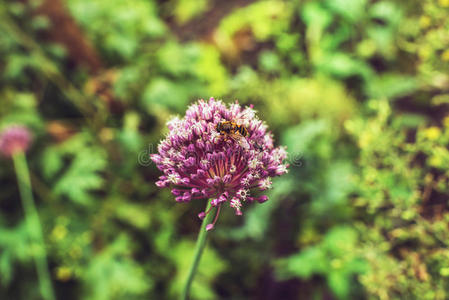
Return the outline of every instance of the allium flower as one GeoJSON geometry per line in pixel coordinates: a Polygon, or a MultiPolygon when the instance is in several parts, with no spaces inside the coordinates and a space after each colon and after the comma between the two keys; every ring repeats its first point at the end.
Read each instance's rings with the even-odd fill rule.
{"type": "MultiPolygon", "coordinates": [[[[261,203],[267,201],[268,197],[264,195],[258,195],[257,189],[262,191],[271,188],[271,178],[286,173],[288,165],[283,163],[287,154],[284,147],[274,148],[272,133],[267,131],[267,125],[256,117],[256,113],[252,107],[242,108],[237,101],[233,104],[227,106],[221,101],[212,98],[208,101],[201,100],[189,107],[184,118],[175,117],[167,123],[169,132],[165,139],[161,141],[158,147],[158,154],[152,154],[151,158],[160,170],[164,173],[155,184],[159,187],[170,187],[177,202],[188,202],[194,199],[210,199],[212,207],[217,207],[217,212],[213,223],[207,225],[206,230],[212,229],[218,218],[221,206],[227,202],[237,215],[242,215],[241,210],[243,203],[257,201],[261,203]],[[244,126],[249,134],[245,137],[238,135],[233,137],[226,134],[220,134],[216,128],[219,122],[231,121],[244,126]]],[[[209,213],[210,211],[201,212],[198,216],[202,219],[209,213]]]]}
{"type": "Polygon", "coordinates": [[[4,129],[0,134],[0,153],[7,157],[12,157],[15,153],[20,152],[26,152],[31,142],[32,137],[30,131],[26,127],[19,125],[13,125],[4,129]]]}

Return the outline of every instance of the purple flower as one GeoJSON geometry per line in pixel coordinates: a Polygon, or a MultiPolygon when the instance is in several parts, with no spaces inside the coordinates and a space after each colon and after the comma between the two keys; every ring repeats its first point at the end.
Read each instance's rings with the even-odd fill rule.
{"type": "Polygon", "coordinates": [[[30,131],[26,127],[19,125],[13,125],[4,129],[0,134],[0,153],[7,157],[12,157],[15,153],[20,152],[26,152],[31,142],[32,137],[30,131]]]}
{"type": "Polygon", "coordinates": [[[287,153],[284,147],[274,148],[272,133],[267,131],[267,125],[257,118],[255,110],[251,107],[243,108],[236,102],[227,106],[221,101],[212,98],[208,101],[200,100],[189,107],[183,119],[176,117],[167,123],[169,132],[165,139],[161,141],[158,147],[158,154],[152,154],[151,158],[160,170],[164,173],[155,184],[159,187],[170,187],[177,202],[188,202],[194,199],[210,199],[212,207],[208,211],[202,212],[198,215],[201,220],[207,215],[214,206],[218,209],[213,223],[207,225],[206,230],[212,229],[217,221],[222,204],[228,202],[238,216],[242,214],[241,208],[244,202],[264,202],[268,200],[268,196],[258,194],[257,189],[261,191],[271,188],[271,178],[286,173],[288,165],[283,163],[287,153]],[[219,133],[216,128],[219,122],[231,121],[244,126],[249,134],[245,137],[238,134],[231,136],[219,133]]]}

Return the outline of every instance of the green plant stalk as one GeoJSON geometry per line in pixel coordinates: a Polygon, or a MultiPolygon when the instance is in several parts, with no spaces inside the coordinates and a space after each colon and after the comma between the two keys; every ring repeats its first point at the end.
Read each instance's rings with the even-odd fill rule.
{"type": "MultiPolygon", "coordinates": [[[[205,217],[202,222],[196,244],[193,261],[190,267],[188,275],[183,288],[180,300],[187,300],[189,295],[190,288],[197,270],[203,251],[205,247],[206,241],[207,236],[206,225],[210,223],[213,217],[212,211],[205,215],[205,217]]],[[[205,211],[207,212],[211,207],[211,203],[209,200],[205,211]]]]}
{"type": "Polygon", "coordinates": [[[55,297],[49,273],[46,250],[42,232],[42,228],[37,210],[33,199],[29,171],[24,153],[20,151],[20,152],[14,154],[13,157],[14,165],[19,186],[19,189],[23,207],[25,214],[25,220],[30,240],[32,246],[37,245],[40,251],[33,251],[33,257],[36,266],[40,289],[43,299],[48,300],[55,300],[55,297]]]}

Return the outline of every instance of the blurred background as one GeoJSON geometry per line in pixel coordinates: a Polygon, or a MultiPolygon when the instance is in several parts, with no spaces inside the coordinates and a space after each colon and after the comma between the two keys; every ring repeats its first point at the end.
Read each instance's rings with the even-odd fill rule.
{"type": "MultiPolygon", "coordinates": [[[[232,209],[225,209],[211,237],[192,288],[192,299],[449,299],[449,147],[449,0],[295,0],[291,1],[213,0],[5,0],[0,3],[0,129],[10,124],[24,124],[31,129],[35,140],[27,155],[35,198],[42,224],[48,255],[50,273],[58,299],[177,299],[188,271],[200,222],[197,215],[206,205],[201,201],[178,205],[167,189],[158,189],[154,184],[160,174],[148,156],[167,132],[165,123],[171,115],[183,115],[188,105],[198,99],[211,97],[253,105],[275,134],[277,145],[286,145],[291,156],[297,159],[289,173],[275,180],[267,203],[246,206],[243,217],[235,217],[232,209]]],[[[10,159],[0,158],[0,299],[41,299],[13,166],[10,159]]]]}

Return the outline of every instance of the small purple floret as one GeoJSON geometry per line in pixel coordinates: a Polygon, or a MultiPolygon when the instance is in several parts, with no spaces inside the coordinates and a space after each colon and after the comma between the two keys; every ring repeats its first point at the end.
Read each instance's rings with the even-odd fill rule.
{"type": "Polygon", "coordinates": [[[204,219],[206,215],[205,212],[200,212],[198,215],[198,216],[202,221],[204,219]]]}
{"type": "Polygon", "coordinates": [[[32,138],[30,131],[25,126],[17,125],[13,125],[6,128],[0,133],[0,153],[7,157],[11,157],[15,154],[19,152],[26,152],[30,145],[32,138]]]}
{"type": "MultiPolygon", "coordinates": [[[[236,102],[227,106],[221,101],[212,98],[208,101],[200,100],[189,107],[184,118],[175,117],[167,123],[169,131],[167,137],[158,144],[158,154],[152,154],[151,158],[160,170],[164,173],[155,184],[159,187],[170,187],[177,202],[188,202],[194,199],[210,199],[212,208],[217,208],[217,214],[213,223],[207,225],[206,229],[211,230],[217,220],[221,205],[227,202],[235,211],[236,215],[241,215],[242,203],[247,201],[251,202],[255,200],[261,203],[267,201],[268,197],[264,195],[252,196],[256,190],[263,191],[271,188],[271,178],[286,173],[288,166],[284,161],[287,155],[285,147],[274,147],[272,133],[268,131],[267,125],[256,116],[256,112],[252,106],[243,108],[236,102]],[[231,121],[244,126],[248,132],[247,137],[231,138],[216,131],[217,124],[225,121],[231,121]]],[[[210,209],[206,212],[201,212],[198,216],[201,220],[209,213],[210,209]]]]}

